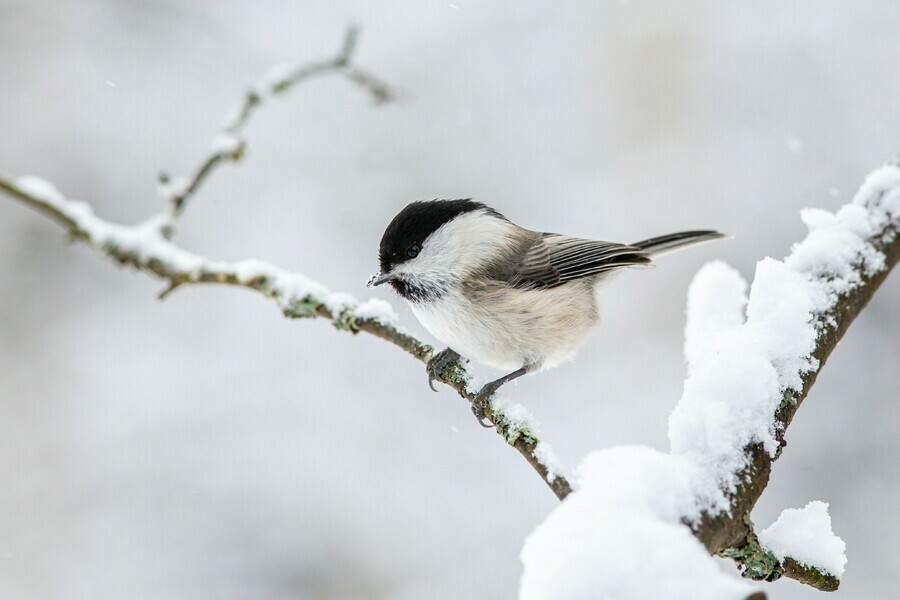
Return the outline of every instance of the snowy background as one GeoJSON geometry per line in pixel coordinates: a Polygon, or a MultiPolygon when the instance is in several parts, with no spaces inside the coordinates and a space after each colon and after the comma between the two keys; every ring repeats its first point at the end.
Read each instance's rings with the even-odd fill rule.
{"type": "MultiPolygon", "coordinates": [[[[408,200],[468,196],[487,202],[525,226],[624,242],[686,228],[716,227],[736,238],[664,260],[656,270],[628,273],[608,288],[604,325],[572,364],[510,386],[508,393],[534,410],[557,453],[570,467],[593,448],[640,443],[666,450],[667,416],[681,395],[685,295],[692,275],[710,258],[724,258],[751,278],[757,259],[783,256],[806,231],[797,214],[805,205],[833,209],[849,199],[866,174],[900,150],[899,5],[895,2],[756,2],[752,7],[708,1],[568,3],[566,10],[542,2],[265,2],[93,1],[0,0],[0,169],[9,174],[40,174],[110,219],[133,223],[158,209],[154,175],[162,168],[179,175],[193,168],[243,89],[274,63],[332,56],[350,20],[364,27],[357,62],[401,89],[401,102],[374,109],[366,95],[339,78],[316,80],[263,110],[247,131],[251,150],[242,165],[219,171],[187,210],[178,240],[186,247],[217,259],[263,258],[364,298],[384,225],[408,200]]],[[[329,599],[514,598],[522,541],[556,502],[520,456],[480,428],[454,392],[430,393],[422,367],[379,339],[333,332],[326,322],[286,322],[272,305],[247,292],[209,288],[179,290],[162,305],[154,299],[161,283],[117,269],[82,247],[66,245],[59,229],[21,206],[2,198],[0,221],[0,598],[296,598],[329,599]]],[[[900,541],[900,483],[895,461],[900,452],[900,278],[892,277],[835,352],[788,434],[788,446],[753,517],[764,528],[785,508],[825,500],[850,559],[837,598],[882,598],[900,588],[894,549],[900,541]]],[[[811,599],[820,593],[787,580],[767,588],[775,600],[811,599]]],[[[395,302],[409,328],[423,333],[406,308],[395,302]]]]}

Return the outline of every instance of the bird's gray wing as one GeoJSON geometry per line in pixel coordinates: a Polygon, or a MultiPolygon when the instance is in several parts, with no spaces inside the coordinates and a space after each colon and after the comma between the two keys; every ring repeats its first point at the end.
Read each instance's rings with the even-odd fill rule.
{"type": "Polygon", "coordinates": [[[515,287],[543,289],[553,288],[572,280],[593,276],[629,266],[650,264],[649,258],[639,247],[615,243],[583,239],[548,233],[540,234],[524,253],[508,282],[515,287]]]}

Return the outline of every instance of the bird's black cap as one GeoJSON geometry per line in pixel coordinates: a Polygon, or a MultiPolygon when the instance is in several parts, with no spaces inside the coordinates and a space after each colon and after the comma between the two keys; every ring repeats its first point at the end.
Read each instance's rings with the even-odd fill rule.
{"type": "Polygon", "coordinates": [[[380,242],[379,259],[382,273],[388,273],[397,265],[413,258],[406,253],[411,248],[420,249],[425,240],[436,230],[459,215],[482,209],[497,217],[502,218],[500,214],[481,203],[468,199],[419,201],[409,204],[397,214],[387,227],[380,242]]]}

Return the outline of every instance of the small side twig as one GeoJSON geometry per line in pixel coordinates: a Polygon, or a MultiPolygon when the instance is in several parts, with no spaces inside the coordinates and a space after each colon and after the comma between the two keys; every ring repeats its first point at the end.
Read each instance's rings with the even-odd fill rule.
{"type": "Polygon", "coordinates": [[[178,288],[183,284],[178,281],[170,281],[170,283],[162,290],[156,295],[159,300],[163,300],[167,297],[178,288]]]}
{"type": "Polygon", "coordinates": [[[838,578],[813,567],[805,565],[792,558],[788,557],[781,561],[771,552],[762,547],[754,530],[752,521],[746,514],[742,520],[747,528],[747,534],[743,544],[739,547],[731,547],[721,550],[718,554],[723,557],[732,559],[741,571],[742,576],[751,580],[773,582],[784,576],[810,586],[821,591],[836,591],[841,583],[838,578]]]}

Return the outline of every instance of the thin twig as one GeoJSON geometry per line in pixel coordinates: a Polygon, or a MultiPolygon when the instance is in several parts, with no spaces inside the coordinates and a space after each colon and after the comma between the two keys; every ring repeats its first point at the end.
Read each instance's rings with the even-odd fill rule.
{"type": "Polygon", "coordinates": [[[359,32],[358,27],[352,26],[347,29],[339,52],[330,59],[310,63],[286,65],[272,69],[255,85],[246,91],[241,102],[226,120],[221,130],[213,139],[209,153],[189,178],[172,178],[165,174],[160,175],[160,193],[170,205],[171,219],[166,224],[166,236],[171,236],[174,230],[174,221],[183,213],[188,201],[219,166],[225,163],[239,161],[247,149],[242,133],[257,110],[271,98],[289,92],[299,84],[316,76],[330,74],[340,74],[369,93],[377,104],[389,102],[396,96],[387,84],[351,63],[357,44],[359,32]]]}

